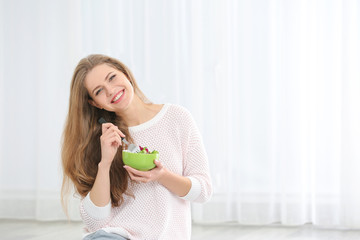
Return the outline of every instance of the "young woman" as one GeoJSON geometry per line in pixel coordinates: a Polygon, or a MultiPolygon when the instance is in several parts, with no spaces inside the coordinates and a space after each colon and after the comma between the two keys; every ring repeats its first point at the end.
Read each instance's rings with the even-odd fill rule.
{"type": "Polygon", "coordinates": [[[149,102],[139,88],[130,70],[118,60],[102,55],[90,55],[80,61],[76,68],[72,79],[68,114],[63,137],[62,162],[64,176],[62,190],[63,203],[71,182],[75,187],[76,192],[82,197],[80,211],[87,234],[84,239],[191,239],[191,221],[190,202],[206,202],[212,194],[212,189],[207,158],[200,133],[189,111],[180,106],[171,104],[154,104],[149,102]],[[148,171],[139,171],[123,164],[121,151],[125,148],[120,137],[125,137],[127,141],[159,152],[159,161],[155,161],[156,168],[148,171]],[[101,116],[109,122],[100,125],[97,121],[101,116]]]}

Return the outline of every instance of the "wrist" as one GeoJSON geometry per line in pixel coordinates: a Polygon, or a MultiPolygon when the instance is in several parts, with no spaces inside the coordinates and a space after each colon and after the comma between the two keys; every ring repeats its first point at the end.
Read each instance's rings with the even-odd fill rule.
{"type": "Polygon", "coordinates": [[[164,184],[162,183],[166,182],[166,180],[170,174],[170,171],[164,167],[163,166],[162,173],[158,179],[157,180],[160,184],[164,184]]]}
{"type": "Polygon", "coordinates": [[[109,162],[101,160],[98,165],[98,170],[104,170],[109,171],[111,166],[111,162],[109,162]]]}

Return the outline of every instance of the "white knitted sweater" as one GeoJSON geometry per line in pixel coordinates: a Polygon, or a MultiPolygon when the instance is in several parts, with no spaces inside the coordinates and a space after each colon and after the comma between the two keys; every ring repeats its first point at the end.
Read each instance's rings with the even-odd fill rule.
{"type": "Polygon", "coordinates": [[[149,240],[162,239],[166,240],[173,239],[191,239],[191,219],[190,202],[206,202],[211,196],[212,190],[207,157],[199,131],[190,113],[183,107],[171,104],[165,104],[156,116],[143,124],[128,128],[136,144],[148,147],[150,151],[155,150],[159,151],[159,160],[166,168],[175,173],[188,177],[192,183],[189,193],[183,197],[179,197],[172,193],[163,186],[157,182],[141,183],[135,183],[129,184],[129,190],[133,193],[135,198],[125,195],[123,204],[118,207],[112,208],[110,203],[104,207],[98,207],[93,204],[88,194],[81,202],[80,207],[81,216],[85,224],[85,232],[92,232],[102,229],[108,232],[116,233],[130,239],[144,239],[149,240]]]}

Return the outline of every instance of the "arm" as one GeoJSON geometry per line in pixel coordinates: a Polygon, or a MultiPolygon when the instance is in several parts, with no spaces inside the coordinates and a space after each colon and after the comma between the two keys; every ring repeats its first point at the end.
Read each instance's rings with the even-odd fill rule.
{"type": "Polygon", "coordinates": [[[158,182],[168,189],[170,191],[177,195],[177,196],[182,197],[186,195],[189,191],[191,188],[192,184],[190,179],[186,177],[178,175],[172,172],[165,168],[164,167],[164,172],[162,176],[158,179],[158,182]]]}
{"type": "Polygon", "coordinates": [[[132,180],[145,183],[152,181],[157,181],[173,193],[182,198],[189,201],[204,202],[210,199],[212,192],[211,182],[208,170],[207,158],[204,150],[195,148],[194,151],[191,151],[184,157],[189,159],[184,169],[184,176],[172,172],[164,167],[159,161],[155,160],[156,168],[149,171],[140,171],[125,165],[124,167],[128,172],[132,180]]]}
{"type": "Polygon", "coordinates": [[[182,115],[178,124],[181,133],[183,133],[181,137],[182,146],[183,152],[183,171],[182,175],[190,179],[192,184],[191,188],[189,192],[183,199],[194,202],[204,203],[210,199],[212,194],[212,186],[210,174],[209,165],[207,154],[204,146],[201,134],[190,112],[187,109],[183,108],[179,110],[182,114],[182,115]]]}
{"type": "Polygon", "coordinates": [[[98,165],[98,169],[96,177],[92,188],[85,198],[82,199],[80,206],[80,213],[83,220],[85,224],[90,231],[95,231],[100,228],[104,226],[108,221],[111,214],[110,180],[110,167],[118,148],[121,144],[121,140],[120,136],[124,136],[123,135],[120,130],[115,126],[110,123],[107,123],[102,125],[102,136],[100,137],[101,145],[101,160],[98,165]]]}
{"type": "Polygon", "coordinates": [[[155,160],[156,168],[150,171],[143,172],[130,167],[125,165],[124,168],[128,171],[131,178],[136,181],[143,182],[157,181],[173,193],[181,197],[185,196],[189,191],[191,187],[191,180],[188,178],[174,173],[163,167],[163,166],[159,161],[155,160]]]}
{"type": "Polygon", "coordinates": [[[102,207],[106,205],[110,202],[110,175],[109,175],[111,164],[118,149],[121,144],[121,136],[124,137],[124,134],[114,125],[110,123],[103,123],[102,126],[102,134],[100,138],[101,146],[101,160],[98,166],[98,170],[96,178],[93,186],[90,192],[90,197],[93,203],[97,206],[102,207]]]}
{"type": "Polygon", "coordinates": [[[179,123],[177,125],[181,133],[181,141],[183,144],[183,171],[182,175],[178,175],[163,167],[161,163],[155,160],[155,163],[157,167],[147,172],[139,171],[127,166],[124,166],[133,180],[141,182],[157,181],[164,186],[171,192],[188,201],[205,202],[212,196],[212,189],[209,171],[208,161],[207,157],[200,133],[196,126],[195,122],[192,118],[191,114],[187,111],[182,110],[181,114],[178,118],[179,123]]]}
{"type": "Polygon", "coordinates": [[[93,203],[97,206],[102,207],[107,205],[110,201],[111,200],[110,195],[110,177],[109,173],[111,164],[105,161],[101,161],[98,165],[98,170],[96,178],[93,186],[90,192],[90,198],[93,203]]]}
{"type": "Polygon", "coordinates": [[[211,198],[212,194],[212,186],[209,167],[208,159],[199,130],[197,129],[196,125],[192,125],[194,127],[189,136],[189,140],[187,148],[185,149],[184,166],[183,175],[190,179],[192,183],[192,186],[189,192],[184,198],[185,200],[203,203],[207,201],[211,198]]]}

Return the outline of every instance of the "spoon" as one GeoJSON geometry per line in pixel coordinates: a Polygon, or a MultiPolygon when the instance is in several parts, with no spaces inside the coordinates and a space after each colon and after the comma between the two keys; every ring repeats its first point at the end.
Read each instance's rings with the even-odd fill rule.
{"type": "MultiPolygon", "coordinates": [[[[129,144],[129,142],[124,138],[126,137],[121,137],[121,139],[127,146],[128,144],[128,151],[132,152],[133,153],[139,153],[141,151],[139,147],[140,146],[138,146],[134,144],[129,144]]],[[[107,123],[107,121],[103,118],[102,117],[98,119],[98,121],[100,124],[107,123]]]]}

